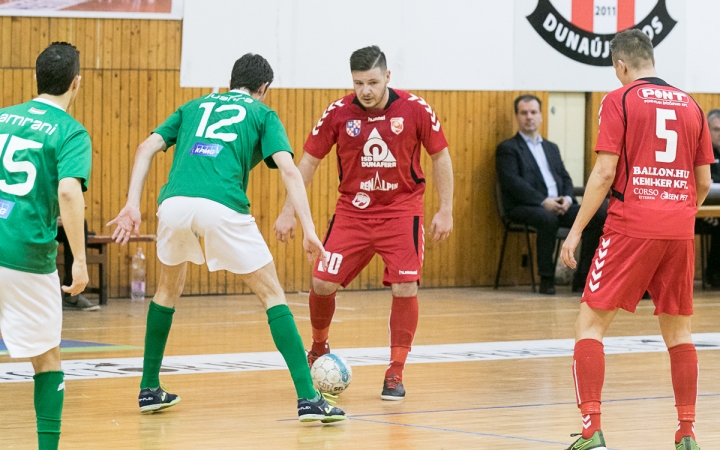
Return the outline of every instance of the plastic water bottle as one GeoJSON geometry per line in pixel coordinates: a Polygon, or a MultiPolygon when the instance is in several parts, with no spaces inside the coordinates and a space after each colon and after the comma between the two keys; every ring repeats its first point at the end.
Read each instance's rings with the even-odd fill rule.
{"type": "Polygon", "coordinates": [[[137,254],[133,256],[132,260],[131,283],[131,299],[134,301],[144,301],[146,289],[145,284],[145,267],[146,259],[141,248],[138,248],[137,254]]]}

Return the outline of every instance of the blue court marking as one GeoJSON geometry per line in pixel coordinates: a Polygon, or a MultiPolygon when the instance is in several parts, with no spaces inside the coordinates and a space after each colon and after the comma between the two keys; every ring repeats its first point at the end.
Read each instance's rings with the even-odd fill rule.
{"type": "MultiPolygon", "coordinates": [[[[398,415],[407,415],[462,412],[495,410],[504,409],[516,409],[540,407],[565,406],[570,405],[576,405],[576,402],[557,402],[553,403],[524,404],[518,405],[505,405],[484,407],[437,410],[412,411],[402,412],[377,413],[371,414],[354,414],[350,417],[354,419],[369,417],[382,417],[398,415]]],[[[674,399],[674,396],[659,396],[655,397],[645,397],[620,399],[602,400],[603,403],[661,400],[674,399]]],[[[698,397],[720,397],[720,394],[698,394],[698,397]]],[[[280,422],[293,421],[298,419],[279,419],[280,422]]]]}

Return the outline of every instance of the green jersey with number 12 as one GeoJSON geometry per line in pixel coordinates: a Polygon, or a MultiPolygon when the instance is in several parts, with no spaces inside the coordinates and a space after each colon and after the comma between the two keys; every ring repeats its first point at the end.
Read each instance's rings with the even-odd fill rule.
{"type": "Polygon", "coordinates": [[[0,266],[31,273],[46,274],[56,271],[57,236],[57,219],[59,215],[58,192],[59,180],[65,178],[77,178],[81,180],[83,192],[86,190],[91,168],[92,150],[91,141],[86,129],[56,104],[44,99],[39,98],[29,102],[0,109],[0,266]]]}
{"type": "Polygon", "coordinates": [[[249,214],[250,204],[246,194],[250,170],[262,160],[269,168],[277,168],[271,156],[280,151],[292,152],[286,132],[275,111],[243,92],[234,90],[224,94],[210,94],[191,101],[182,106],[154,131],[163,138],[168,147],[176,145],[168,183],[161,189],[158,204],[172,196],[200,197],[215,201],[243,214],[249,214]]]}

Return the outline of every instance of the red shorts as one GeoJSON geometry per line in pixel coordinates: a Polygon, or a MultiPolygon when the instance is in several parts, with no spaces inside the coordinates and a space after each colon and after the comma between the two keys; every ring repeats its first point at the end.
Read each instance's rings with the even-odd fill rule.
{"type": "Polygon", "coordinates": [[[312,276],[321,280],[340,284],[345,287],[367,266],[375,254],[379,254],[385,263],[383,283],[386,287],[396,283],[416,282],[420,280],[424,251],[424,232],[422,216],[414,216],[385,219],[363,219],[339,215],[335,215],[329,225],[324,244],[328,257],[329,266],[327,271],[323,270],[319,261],[316,265],[312,276]]]}
{"type": "Polygon", "coordinates": [[[630,312],[634,312],[645,291],[649,292],[655,305],[655,315],[663,313],[671,315],[693,315],[692,303],[695,256],[694,240],[662,240],[633,238],[617,233],[606,228],[598,246],[586,283],[582,300],[595,309],[611,310],[621,308],[630,312]]]}

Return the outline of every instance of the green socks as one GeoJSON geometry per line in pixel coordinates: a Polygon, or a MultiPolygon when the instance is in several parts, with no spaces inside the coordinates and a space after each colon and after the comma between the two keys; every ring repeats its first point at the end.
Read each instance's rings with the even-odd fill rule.
{"type": "Polygon", "coordinates": [[[143,373],[140,385],[141,389],[147,388],[154,389],[160,386],[159,374],[166,344],[172,323],[172,319],[175,309],[166,307],[159,305],[154,302],[150,302],[147,319],[143,366],[143,373]]]}
{"type": "Polygon", "coordinates": [[[312,399],[316,397],[317,393],[314,388],[303,344],[299,334],[292,314],[287,305],[282,304],[267,309],[268,321],[273,339],[277,349],[282,355],[288,367],[295,386],[298,398],[303,398],[312,399]]]}
{"type": "Polygon", "coordinates": [[[34,376],[34,400],[37,422],[38,444],[39,450],[57,450],[60,436],[61,422],[65,388],[64,375],[63,371],[51,371],[39,373],[34,376]]]}

